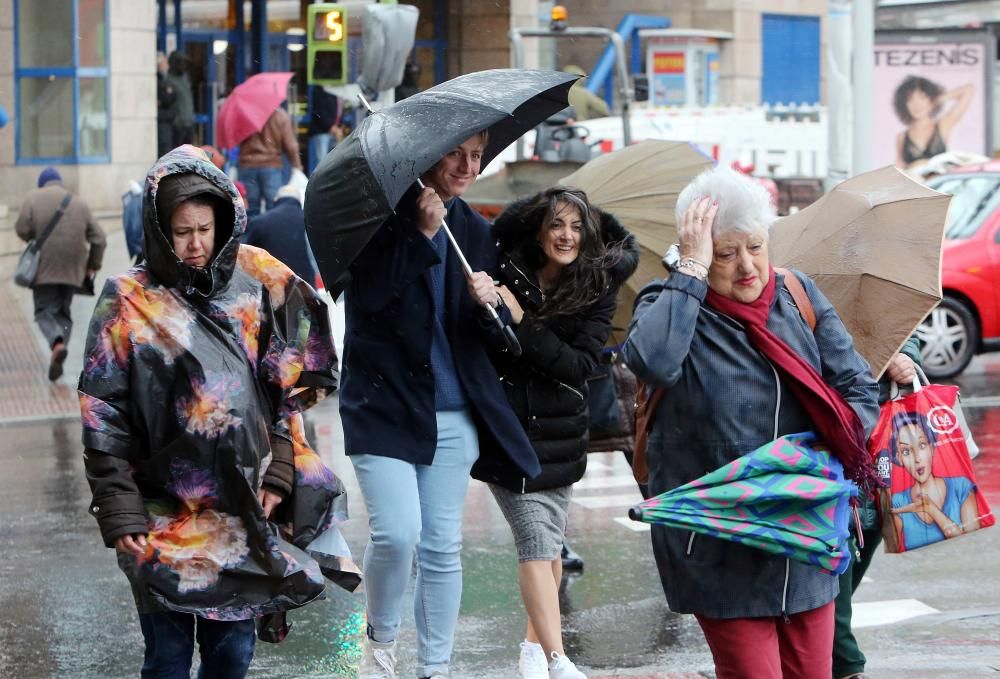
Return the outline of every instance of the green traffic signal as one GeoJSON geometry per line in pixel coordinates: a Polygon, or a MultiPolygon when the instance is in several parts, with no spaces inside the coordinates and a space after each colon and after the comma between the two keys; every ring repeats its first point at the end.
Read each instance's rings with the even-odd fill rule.
{"type": "Polygon", "coordinates": [[[347,14],[344,5],[329,3],[308,5],[307,56],[307,84],[336,86],[346,84],[349,70],[348,65],[347,34],[347,14]]]}

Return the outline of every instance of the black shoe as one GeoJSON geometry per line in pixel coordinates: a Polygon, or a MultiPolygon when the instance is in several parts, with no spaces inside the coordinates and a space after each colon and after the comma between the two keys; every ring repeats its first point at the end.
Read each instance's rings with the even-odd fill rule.
{"type": "Polygon", "coordinates": [[[569,547],[567,542],[564,541],[561,554],[563,569],[565,571],[571,571],[582,572],[584,569],[584,562],[581,556],[574,551],[569,547]]]}
{"type": "Polygon", "coordinates": [[[63,372],[63,363],[65,362],[68,352],[65,344],[61,340],[57,340],[53,346],[51,354],[48,375],[49,380],[54,382],[62,376],[63,372]]]}

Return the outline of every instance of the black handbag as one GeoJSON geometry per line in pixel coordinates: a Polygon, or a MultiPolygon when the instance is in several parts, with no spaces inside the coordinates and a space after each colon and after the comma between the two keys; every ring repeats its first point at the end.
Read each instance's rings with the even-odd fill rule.
{"type": "Polygon", "coordinates": [[[95,296],[95,277],[93,276],[87,275],[80,286],[76,290],[76,294],[87,296],[95,296]]]}
{"type": "Polygon", "coordinates": [[[637,387],[637,380],[622,360],[617,347],[606,349],[602,356],[602,361],[596,373],[588,381],[590,422],[589,420],[590,452],[604,452],[614,450],[621,450],[630,454],[634,444],[634,411],[637,387]]]}
{"type": "Polygon", "coordinates": [[[68,191],[54,214],[40,235],[30,241],[18,260],[14,276],[14,281],[17,285],[29,288],[33,286],[38,270],[40,249],[64,214],[73,195],[68,191]]]}
{"type": "Polygon", "coordinates": [[[588,379],[589,397],[589,411],[590,415],[589,428],[592,437],[604,438],[606,434],[617,429],[619,421],[619,411],[617,395],[614,380],[614,365],[610,363],[602,363],[599,367],[598,372],[588,379]]]}

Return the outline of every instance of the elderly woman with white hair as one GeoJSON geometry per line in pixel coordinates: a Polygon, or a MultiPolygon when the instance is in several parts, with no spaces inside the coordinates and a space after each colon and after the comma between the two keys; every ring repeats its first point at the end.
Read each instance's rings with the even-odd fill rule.
{"type": "MultiPolygon", "coordinates": [[[[844,465],[846,475],[868,490],[875,480],[864,442],[878,415],[878,387],[834,308],[807,276],[791,271],[807,294],[816,320],[812,328],[787,288],[789,282],[769,264],[768,237],[775,213],[765,189],[748,178],[721,166],[701,174],[682,193],[676,206],[681,260],[666,279],[648,285],[639,295],[624,352],[628,365],[648,387],[666,389],[655,411],[647,449],[650,493],[659,494],[693,480],[785,434],[814,430],[844,465]]],[[[718,679],[830,678],[837,577],[814,567],[731,542],[655,525],[652,530],[654,553],[669,606],[674,612],[694,613],[712,650],[718,679]]]]}

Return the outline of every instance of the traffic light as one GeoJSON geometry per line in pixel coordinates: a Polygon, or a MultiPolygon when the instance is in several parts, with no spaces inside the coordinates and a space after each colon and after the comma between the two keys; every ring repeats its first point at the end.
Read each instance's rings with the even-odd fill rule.
{"type": "Polygon", "coordinates": [[[326,85],[344,85],[347,81],[348,73],[347,26],[347,15],[344,5],[326,3],[308,5],[307,23],[307,80],[309,84],[326,85]]]}

